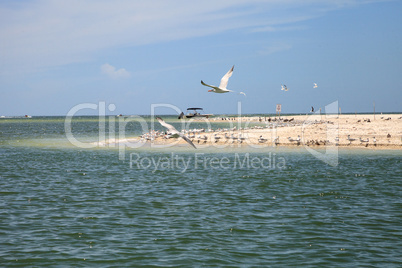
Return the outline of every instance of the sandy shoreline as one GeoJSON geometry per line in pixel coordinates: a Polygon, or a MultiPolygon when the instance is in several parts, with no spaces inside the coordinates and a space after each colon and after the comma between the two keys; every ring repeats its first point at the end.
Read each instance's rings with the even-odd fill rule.
{"type": "MultiPolygon", "coordinates": [[[[282,116],[278,118],[253,117],[231,118],[232,122],[240,120],[244,123],[247,123],[245,128],[239,129],[219,129],[208,132],[191,132],[187,133],[197,148],[205,148],[209,146],[222,147],[228,146],[232,147],[247,146],[308,146],[315,147],[332,146],[356,148],[381,149],[387,149],[402,150],[402,114],[388,114],[382,115],[376,114],[338,115],[312,114],[314,115],[282,116]],[[348,135],[355,140],[348,140],[348,135]]],[[[162,136],[154,137],[152,141],[138,138],[130,138],[119,142],[152,142],[157,145],[167,145],[184,144],[186,143],[183,139],[179,138],[166,139],[162,136]]],[[[212,122],[227,120],[219,117],[208,119],[212,122]]],[[[116,143],[115,139],[103,142],[103,146],[110,143],[116,143]]]]}

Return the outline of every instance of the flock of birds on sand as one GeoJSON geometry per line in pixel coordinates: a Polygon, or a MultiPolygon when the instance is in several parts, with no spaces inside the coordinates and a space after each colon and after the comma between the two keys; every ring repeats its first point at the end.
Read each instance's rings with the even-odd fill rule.
{"type": "MultiPolygon", "coordinates": [[[[161,117],[156,117],[160,124],[167,129],[167,134],[162,137],[167,138],[177,138],[181,137],[183,139],[193,147],[196,148],[193,142],[196,137],[195,130],[191,135],[186,135],[184,131],[180,133],[175,127],[165,122],[161,117]]],[[[228,82],[233,73],[234,67],[233,65],[232,67],[222,78],[219,87],[211,85],[204,83],[201,79],[201,84],[208,87],[212,88],[207,92],[222,93],[234,92],[234,91],[227,89],[228,82]]],[[[226,142],[230,141],[235,142],[242,143],[246,138],[239,133],[237,137],[232,134],[229,136],[226,132],[224,137],[218,136],[218,132],[213,135],[215,144],[222,139],[226,142]]],[[[144,134],[141,138],[152,141],[155,137],[157,137],[164,134],[157,132],[153,134],[144,134]]],[[[310,140],[306,142],[306,145],[317,145],[330,143],[328,140],[324,141],[310,140]]],[[[202,140],[205,144],[209,138],[205,135],[201,136],[199,133],[197,136],[197,141],[199,144],[202,140]]],[[[300,145],[301,139],[299,135],[295,138],[288,137],[288,141],[292,143],[295,142],[300,145]]],[[[360,137],[359,139],[361,144],[366,144],[366,148],[369,142],[369,138],[363,139],[360,137]]],[[[259,143],[264,143],[269,141],[261,136],[261,135],[258,140],[259,143]]],[[[351,138],[348,134],[347,139],[349,142],[350,146],[352,142],[358,140],[355,138],[351,138]]],[[[279,144],[279,137],[277,137],[272,141],[275,145],[279,144]]],[[[282,83],[281,90],[288,91],[288,87],[282,83]]],[[[375,147],[377,145],[377,141],[375,137],[373,137],[373,143],[375,147]]],[[[336,137],[335,140],[337,146],[339,142],[339,137],[336,137]]],[[[318,87],[317,83],[313,83],[313,89],[318,87]]],[[[245,92],[238,93],[246,96],[245,92]]],[[[392,136],[388,133],[387,138],[389,138],[392,136]]],[[[197,132],[202,132],[206,130],[200,130],[197,132]]],[[[312,106],[312,112],[314,109],[312,106]]]]}
{"type": "MultiPolygon", "coordinates": [[[[191,131],[186,131],[184,130],[180,132],[173,126],[167,123],[160,117],[155,117],[161,125],[167,129],[166,133],[155,131],[141,135],[141,139],[147,141],[154,141],[158,137],[163,137],[164,139],[177,138],[181,138],[191,145],[192,147],[196,148],[193,141],[197,140],[197,144],[201,142],[206,143],[208,139],[208,135],[201,135],[201,133],[205,133],[207,131],[204,129],[195,129],[191,131]]],[[[231,143],[242,143],[247,139],[241,133],[236,136],[233,133],[230,135],[226,132],[223,137],[218,135],[220,134],[215,132],[211,138],[216,143],[221,140],[225,140],[225,143],[231,141],[231,143]]],[[[217,132],[228,131],[235,131],[237,127],[236,126],[230,129],[218,129],[217,132]]],[[[259,143],[263,143],[267,141],[267,139],[264,139],[261,134],[258,140],[259,143]]],[[[279,136],[273,142],[278,145],[279,136]]],[[[250,129],[261,129],[262,127],[256,126],[250,129]]],[[[213,132],[215,131],[209,128],[208,132],[213,132]]]]}
{"type": "MultiPolygon", "coordinates": [[[[180,132],[173,126],[167,123],[159,117],[156,118],[163,127],[167,128],[167,132],[155,131],[141,135],[141,140],[149,141],[153,142],[156,138],[161,137],[164,139],[177,138],[181,138],[195,148],[194,142],[201,144],[206,144],[209,138],[211,142],[217,143],[221,141],[225,143],[235,143],[242,144],[247,138],[243,134],[239,133],[237,136],[233,133],[229,135],[227,132],[236,131],[236,126],[229,129],[218,129],[215,131],[211,129],[195,129],[187,131],[183,130],[180,132]],[[208,137],[205,132],[218,132],[213,134],[208,137]]],[[[287,140],[291,143],[297,143],[298,146],[303,142],[306,146],[332,144],[339,145],[339,137],[336,137],[333,142],[326,140],[311,140],[301,141],[302,139],[299,134],[296,138],[288,137],[287,140]]],[[[346,139],[350,146],[354,141],[358,140],[367,147],[370,140],[369,138],[363,139],[362,137],[356,138],[352,138],[348,134],[346,139]]],[[[261,135],[260,135],[257,140],[260,145],[269,141],[261,135]]],[[[272,145],[279,145],[279,136],[272,140],[272,145]]],[[[374,146],[377,146],[377,141],[376,137],[372,137],[372,142],[374,146]]],[[[264,128],[257,126],[250,129],[264,128]]],[[[386,138],[392,138],[389,133],[386,138]]],[[[243,131],[247,129],[239,129],[243,131]]]]}
{"type": "MultiPolygon", "coordinates": [[[[231,69],[221,78],[220,85],[216,86],[207,84],[201,80],[201,84],[212,89],[208,90],[208,92],[219,93],[223,93],[234,92],[234,91],[227,89],[228,82],[233,73],[234,64],[231,69]]],[[[186,136],[184,133],[180,132],[175,128],[171,125],[167,123],[161,118],[157,116],[156,120],[157,119],[161,125],[167,129],[167,135],[164,137],[173,138],[177,138],[181,137],[183,139],[193,147],[196,148],[192,141],[190,137],[186,136]]],[[[233,136],[235,135],[228,136],[225,132],[225,140],[232,140],[232,144],[236,140],[241,143],[246,139],[239,134],[238,138],[233,136]]],[[[153,135],[148,134],[144,134],[145,136],[141,138],[152,140],[154,138],[153,135]]],[[[198,139],[198,143],[203,139],[205,143],[208,137],[204,135],[202,138],[201,135],[198,139]]],[[[267,141],[261,135],[257,142],[263,143],[267,141]]],[[[281,85],[281,90],[288,91],[287,85],[281,85]]],[[[214,137],[216,143],[222,138],[216,135],[215,133],[214,137]]],[[[279,140],[278,136],[272,143],[278,144],[279,140]]],[[[313,89],[318,87],[316,83],[313,83],[313,89]]],[[[246,96],[245,92],[239,92],[239,94],[246,96]]],[[[294,141],[300,142],[300,137],[294,141]]]]}

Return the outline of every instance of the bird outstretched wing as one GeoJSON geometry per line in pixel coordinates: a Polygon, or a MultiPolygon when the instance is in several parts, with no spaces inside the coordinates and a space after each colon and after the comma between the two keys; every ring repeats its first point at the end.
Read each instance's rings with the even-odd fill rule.
{"type": "Polygon", "coordinates": [[[223,76],[220,83],[219,88],[224,89],[226,89],[228,82],[229,79],[232,75],[234,68],[234,64],[231,69],[223,76]]]}
{"type": "Polygon", "coordinates": [[[182,134],[180,133],[179,135],[188,143],[194,147],[196,149],[197,149],[195,145],[194,145],[192,141],[182,134]]]}
{"type": "Polygon", "coordinates": [[[215,88],[215,86],[209,85],[205,83],[201,80],[201,84],[208,87],[215,88]]]}
{"type": "Polygon", "coordinates": [[[174,134],[179,132],[171,125],[165,122],[162,118],[158,117],[156,117],[156,118],[162,126],[168,129],[169,131],[170,132],[174,134]]]}
{"type": "Polygon", "coordinates": [[[156,118],[163,127],[167,128],[169,132],[173,134],[177,134],[182,138],[188,143],[196,149],[197,149],[194,144],[193,144],[191,140],[190,140],[185,136],[181,133],[176,130],[173,126],[165,122],[162,118],[158,117],[156,117],[156,118]]]}

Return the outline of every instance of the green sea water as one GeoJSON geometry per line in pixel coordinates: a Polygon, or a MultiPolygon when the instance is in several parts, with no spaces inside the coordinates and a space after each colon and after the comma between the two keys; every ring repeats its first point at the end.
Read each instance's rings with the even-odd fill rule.
{"type": "MultiPolygon", "coordinates": [[[[167,148],[154,148],[148,144],[137,148],[124,148],[123,157],[118,148],[78,148],[66,138],[65,117],[41,117],[37,118],[0,118],[0,267],[137,267],[341,267],[402,267],[402,180],[402,151],[338,150],[337,165],[329,165],[313,156],[302,146],[293,149],[269,146],[259,149],[244,147],[194,149],[186,144],[167,148]]],[[[82,142],[98,141],[99,136],[99,117],[80,117],[72,119],[72,135],[82,142]]],[[[105,137],[119,134],[117,119],[105,118],[105,137]]],[[[137,136],[144,132],[137,121],[126,123],[124,130],[126,136],[137,136]]],[[[229,122],[212,123],[211,128],[230,127],[229,122]]],[[[170,122],[180,129],[180,123],[171,117],[170,122]]],[[[202,123],[195,123],[190,127],[205,127],[202,123]]],[[[146,124],[151,125],[149,118],[145,118],[146,124]]],[[[155,129],[163,129],[155,123],[155,129]]]]}

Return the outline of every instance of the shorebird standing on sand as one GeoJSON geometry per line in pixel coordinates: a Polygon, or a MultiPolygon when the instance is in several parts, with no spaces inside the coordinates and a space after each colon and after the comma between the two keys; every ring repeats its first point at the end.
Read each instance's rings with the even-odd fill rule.
{"type": "Polygon", "coordinates": [[[273,144],[278,145],[279,143],[279,136],[278,136],[273,140],[273,144]]]}
{"type": "Polygon", "coordinates": [[[361,143],[365,143],[365,147],[368,147],[369,138],[368,138],[365,140],[364,140],[360,137],[359,139],[361,143]]]}
{"type": "Polygon", "coordinates": [[[349,137],[351,136],[349,135],[348,134],[347,139],[349,141],[349,145],[352,143],[350,142],[357,140],[349,137]]]}
{"type": "Polygon", "coordinates": [[[263,143],[267,141],[267,139],[263,138],[262,135],[261,135],[258,140],[259,143],[263,143]]]}
{"type": "Polygon", "coordinates": [[[225,136],[224,136],[226,141],[224,142],[227,142],[230,138],[230,136],[226,133],[225,132],[225,136]]]}
{"type": "Polygon", "coordinates": [[[294,139],[290,137],[288,137],[288,139],[290,142],[294,142],[292,141],[296,142],[300,142],[300,135],[298,135],[298,138],[294,139]]]}
{"type": "Polygon", "coordinates": [[[238,139],[238,140],[241,144],[246,138],[241,136],[243,135],[241,134],[239,134],[238,139]]]}
{"type": "Polygon", "coordinates": [[[369,142],[369,138],[368,138],[365,140],[364,141],[361,137],[359,138],[361,143],[368,143],[369,142]]]}
{"type": "Polygon", "coordinates": [[[231,134],[232,143],[236,142],[234,141],[237,140],[237,137],[234,136],[234,134],[231,134]]]}
{"type": "Polygon", "coordinates": [[[339,137],[337,137],[339,136],[335,137],[335,145],[339,145],[339,137]]]}
{"type": "Polygon", "coordinates": [[[222,138],[220,136],[216,136],[219,134],[215,133],[214,136],[215,143],[216,143],[222,138]]]}

